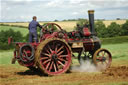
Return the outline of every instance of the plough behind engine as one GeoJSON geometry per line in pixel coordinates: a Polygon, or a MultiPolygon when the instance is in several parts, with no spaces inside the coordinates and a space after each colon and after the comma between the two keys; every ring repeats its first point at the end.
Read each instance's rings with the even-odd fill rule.
{"type": "MultiPolygon", "coordinates": [[[[109,67],[112,61],[112,57],[110,52],[108,50],[104,49],[101,48],[101,43],[99,39],[95,34],[94,27],[94,12],[93,10],[89,10],[88,12],[89,14],[90,30],[89,32],[88,27],[85,27],[81,30],[83,31],[78,30],[70,32],[67,32],[61,28],[58,24],[53,23],[49,23],[44,26],[41,30],[40,34],[40,38],[39,42],[28,43],[16,42],[15,43],[15,49],[14,54],[13,63],[17,60],[20,65],[27,67],[31,69],[40,69],[44,74],[53,75],[57,75],[65,72],[68,71],[71,65],[71,64],[73,53],[78,53],[78,58],[80,65],[81,63],[81,59],[87,62],[84,60],[91,59],[96,66],[100,65],[104,65],[106,69],[107,68],[109,67]],[[49,28],[50,26],[50,30],[49,28]]],[[[9,43],[11,42],[11,38],[9,38],[9,43]]]]}

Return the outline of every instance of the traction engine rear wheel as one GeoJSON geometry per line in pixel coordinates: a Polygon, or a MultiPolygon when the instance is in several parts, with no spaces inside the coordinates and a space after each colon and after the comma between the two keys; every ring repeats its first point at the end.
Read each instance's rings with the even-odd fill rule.
{"type": "Polygon", "coordinates": [[[71,62],[71,54],[72,56],[71,50],[67,43],[64,41],[56,38],[54,39],[49,39],[42,42],[40,44],[37,49],[36,54],[36,60],[38,63],[39,68],[46,74],[53,75],[57,75],[65,72],[69,69],[71,62]]]}
{"type": "Polygon", "coordinates": [[[93,60],[94,64],[97,66],[103,67],[105,69],[109,67],[110,67],[112,61],[112,57],[110,52],[108,50],[100,48],[101,49],[99,49],[94,53],[93,60]]]}

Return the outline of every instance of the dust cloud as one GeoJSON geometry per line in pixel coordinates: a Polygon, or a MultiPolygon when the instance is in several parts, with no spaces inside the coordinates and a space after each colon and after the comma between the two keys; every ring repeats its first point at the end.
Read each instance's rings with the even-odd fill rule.
{"type": "Polygon", "coordinates": [[[101,65],[99,65],[97,66],[90,62],[92,61],[88,60],[85,60],[87,61],[81,60],[81,65],[73,66],[71,67],[71,71],[74,72],[99,72],[103,70],[105,70],[105,66],[101,65]]]}

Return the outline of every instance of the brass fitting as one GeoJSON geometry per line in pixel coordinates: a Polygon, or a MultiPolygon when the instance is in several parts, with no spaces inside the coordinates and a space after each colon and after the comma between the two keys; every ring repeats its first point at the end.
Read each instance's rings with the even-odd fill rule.
{"type": "Polygon", "coordinates": [[[90,14],[94,14],[95,11],[93,10],[88,10],[89,15],[90,14]]]}

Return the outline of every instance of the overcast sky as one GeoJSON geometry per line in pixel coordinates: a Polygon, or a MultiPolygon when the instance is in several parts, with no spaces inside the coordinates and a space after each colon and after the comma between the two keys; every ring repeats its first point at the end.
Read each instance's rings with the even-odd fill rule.
{"type": "Polygon", "coordinates": [[[90,9],[94,9],[95,11],[95,19],[114,19],[119,18],[124,19],[128,19],[128,0],[0,0],[0,22],[8,22],[25,21],[30,21],[32,20],[32,16],[37,16],[39,22],[40,21],[54,21],[55,19],[60,20],[69,19],[86,18],[87,20],[88,16],[88,13],[86,12],[90,9]]]}

